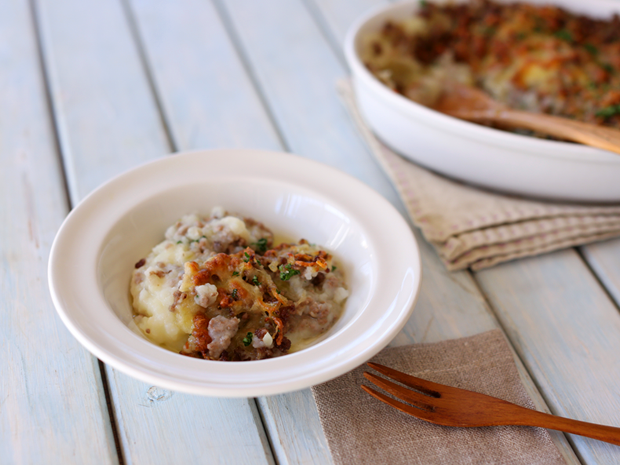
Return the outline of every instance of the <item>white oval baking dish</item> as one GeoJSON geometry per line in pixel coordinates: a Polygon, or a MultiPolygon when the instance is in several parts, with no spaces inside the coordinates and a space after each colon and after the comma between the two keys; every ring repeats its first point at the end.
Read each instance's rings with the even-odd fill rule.
{"type": "MultiPolygon", "coordinates": [[[[609,152],[577,144],[539,139],[493,129],[447,116],[416,103],[391,90],[372,75],[357,56],[361,37],[380,28],[389,19],[398,20],[412,14],[418,7],[418,0],[395,4],[372,11],[355,22],[348,32],[345,42],[345,55],[351,71],[356,98],[362,114],[371,128],[380,139],[395,151],[421,165],[450,177],[484,187],[509,193],[555,200],[590,202],[620,202],[620,156],[609,152]]],[[[554,3],[571,11],[595,17],[608,17],[615,12],[620,12],[620,1],[596,1],[562,0],[554,3]]],[[[534,0],[529,3],[550,3],[534,0]]]]}

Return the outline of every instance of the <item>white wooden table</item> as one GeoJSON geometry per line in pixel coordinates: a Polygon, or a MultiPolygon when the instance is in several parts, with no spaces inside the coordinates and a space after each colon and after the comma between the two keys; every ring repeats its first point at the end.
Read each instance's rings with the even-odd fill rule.
{"type": "MultiPolygon", "coordinates": [[[[332,165],[359,178],[385,196],[404,214],[404,209],[391,184],[370,155],[336,96],[335,80],[347,74],[340,46],[348,25],[359,14],[384,0],[19,0],[0,1],[0,332],[3,350],[0,360],[0,464],[16,464],[331,463],[310,390],[266,398],[235,400],[197,397],[168,391],[135,380],[100,363],[76,342],[56,316],[47,288],[46,267],[51,242],[65,216],[86,194],[114,175],[139,164],[181,150],[222,147],[249,147],[291,151],[332,165]]],[[[541,409],[582,420],[620,425],[620,239],[521,260],[476,273],[448,273],[416,229],[422,252],[424,271],[421,296],[409,323],[392,344],[439,341],[501,327],[513,345],[525,380],[541,409]]],[[[620,464],[620,447],[560,433],[553,435],[569,462],[592,464],[620,464]]]]}

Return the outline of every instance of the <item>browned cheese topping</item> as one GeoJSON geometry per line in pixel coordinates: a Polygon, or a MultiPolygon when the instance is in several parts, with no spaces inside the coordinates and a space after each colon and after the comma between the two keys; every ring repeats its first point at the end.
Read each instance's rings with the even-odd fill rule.
{"type": "Polygon", "coordinates": [[[154,342],[184,355],[211,360],[234,361],[254,360],[280,356],[305,347],[329,329],[340,316],[347,293],[342,272],[334,263],[331,254],[303,239],[296,244],[273,245],[273,235],[260,222],[223,215],[211,219],[188,216],[168,230],[167,240],[157,246],[149,257],[137,262],[132,285],[137,326],[154,342]],[[188,242],[184,236],[188,233],[195,238],[188,242]]]}
{"type": "Polygon", "coordinates": [[[620,129],[620,20],[617,14],[606,20],[577,15],[555,6],[536,6],[525,3],[502,4],[482,0],[459,4],[436,5],[430,2],[421,2],[418,14],[400,22],[387,22],[379,33],[368,36],[361,56],[370,71],[393,90],[425,105],[432,105],[441,83],[449,79],[480,88],[496,99],[514,108],[556,115],[620,129]]]}

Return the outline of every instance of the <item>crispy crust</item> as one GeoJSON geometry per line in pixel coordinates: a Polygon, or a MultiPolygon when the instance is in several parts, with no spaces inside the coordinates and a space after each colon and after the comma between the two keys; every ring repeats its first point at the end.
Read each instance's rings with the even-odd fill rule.
{"type": "MultiPolygon", "coordinates": [[[[186,262],[185,273],[180,288],[185,290],[190,297],[195,293],[195,287],[207,284],[216,285],[218,296],[215,303],[207,308],[197,310],[193,322],[192,334],[182,351],[183,354],[201,358],[213,359],[207,347],[212,341],[209,332],[209,321],[219,314],[240,319],[239,336],[233,338],[226,352],[227,360],[248,360],[266,358],[287,354],[291,347],[291,341],[285,335],[293,330],[303,317],[302,313],[308,306],[308,299],[297,304],[286,296],[286,282],[308,271],[316,275],[309,282],[309,286],[320,287],[324,281],[331,257],[327,252],[311,247],[305,240],[303,244],[283,244],[260,255],[249,247],[235,254],[217,254],[200,266],[195,262],[186,262]],[[268,332],[273,339],[273,345],[269,347],[257,347],[246,343],[249,332],[262,340],[268,332]]],[[[194,299],[186,299],[183,304],[196,306],[194,299]]],[[[331,325],[331,321],[326,320],[322,322],[326,329],[331,325]]],[[[317,318],[314,313],[306,318],[317,318]]]]}
{"type": "Polygon", "coordinates": [[[136,323],[149,339],[163,347],[188,356],[212,360],[255,360],[283,355],[306,346],[330,328],[342,312],[343,302],[348,293],[344,287],[344,278],[341,271],[333,272],[331,254],[303,239],[297,244],[281,244],[273,248],[273,234],[260,223],[250,219],[231,216],[222,211],[209,219],[195,214],[185,216],[166,230],[166,240],[156,246],[148,257],[137,262],[130,288],[134,301],[136,323]],[[242,242],[249,246],[240,248],[242,242]]]}
{"type": "Polygon", "coordinates": [[[430,2],[423,2],[414,28],[411,21],[385,23],[382,32],[368,42],[365,59],[368,68],[380,79],[399,93],[415,99],[419,72],[451,62],[469,68],[471,83],[512,107],[558,115],[605,126],[620,128],[620,20],[617,14],[609,20],[600,20],[574,14],[556,6],[536,6],[523,3],[499,4],[484,0],[461,4],[436,5],[430,2]]]}

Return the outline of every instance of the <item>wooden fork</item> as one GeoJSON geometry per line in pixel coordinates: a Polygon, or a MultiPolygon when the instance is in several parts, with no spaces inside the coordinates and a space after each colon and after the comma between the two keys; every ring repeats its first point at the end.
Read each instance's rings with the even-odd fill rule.
{"type": "Polygon", "coordinates": [[[508,425],[536,426],[575,434],[615,444],[620,446],[620,428],[589,423],[556,416],[528,409],[503,400],[486,395],[462,389],[447,386],[421,379],[375,363],[367,363],[371,368],[386,376],[415,390],[409,389],[371,373],[365,372],[365,378],[394,396],[411,404],[415,407],[395,400],[369,387],[362,385],[362,389],[383,402],[415,417],[437,424],[446,426],[469,427],[508,425]]]}

